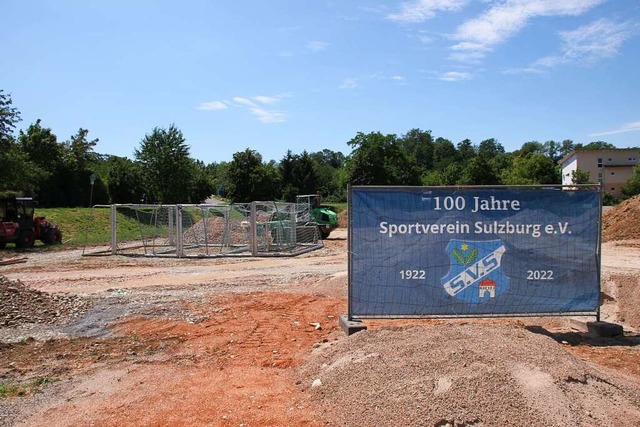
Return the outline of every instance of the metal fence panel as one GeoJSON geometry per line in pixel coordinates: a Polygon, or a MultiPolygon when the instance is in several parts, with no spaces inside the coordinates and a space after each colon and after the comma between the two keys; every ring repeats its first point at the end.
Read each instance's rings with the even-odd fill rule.
{"type": "Polygon", "coordinates": [[[300,223],[300,216],[307,212],[294,203],[266,202],[255,202],[247,204],[210,205],[96,205],[88,222],[84,255],[110,254],[152,256],[203,257],[234,256],[283,256],[298,255],[323,246],[316,226],[308,226],[300,223]],[[111,209],[110,231],[97,227],[98,210],[111,209]],[[90,247],[92,241],[105,241],[105,233],[111,233],[111,248],[90,247]]]}

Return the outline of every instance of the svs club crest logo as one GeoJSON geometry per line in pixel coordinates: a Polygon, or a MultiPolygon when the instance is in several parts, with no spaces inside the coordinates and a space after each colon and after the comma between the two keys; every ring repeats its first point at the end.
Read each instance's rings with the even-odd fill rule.
{"type": "Polygon", "coordinates": [[[468,303],[479,303],[488,301],[506,291],[509,279],[504,274],[501,266],[502,256],[506,250],[502,240],[480,241],[471,241],[451,240],[445,249],[450,256],[451,263],[449,272],[441,280],[444,289],[450,295],[468,303]]]}

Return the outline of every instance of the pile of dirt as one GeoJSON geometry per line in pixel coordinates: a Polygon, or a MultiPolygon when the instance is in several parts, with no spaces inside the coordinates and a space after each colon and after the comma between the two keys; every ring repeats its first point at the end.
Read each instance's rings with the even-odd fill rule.
{"type": "Polygon", "coordinates": [[[28,323],[51,324],[78,317],[88,309],[90,305],[89,301],[74,295],[66,294],[52,294],[36,290],[29,287],[17,280],[12,280],[0,275],[0,326],[14,326],[28,323]]]}
{"type": "Polygon", "coordinates": [[[640,239],[640,196],[636,196],[626,200],[613,208],[607,212],[603,214],[603,224],[602,231],[603,241],[612,241],[623,240],[640,239]]]}
{"type": "Polygon", "coordinates": [[[193,224],[189,229],[184,232],[183,241],[186,244],[204,244],[204,243],[221,245],[225,244],[230,245],[244,245],[248,244],[248,224],[244,228],[242,223],[236,220],[230,228],[226,236],[225,232],[227,225],[227,221],[221,217],[203,219],[193,224]]]}
{"type": "Polygon", "coordinates": [[[640,279],[637,275],[621,274],[612,274],[609,279],[616,288],[616,297],[618,304],[618,320],[635,329],[640,330],[640,306],[637,301],[640,301],[640,279]]]}
{"type": "Polygon", "coordinates": [[[343,340],[326,345],[302,370],[305,385],[331,425],[475,426],[504,425],[515,426],[548,425],[640,425],[640,386],[629,378],[608,371],[600,370],[568,353],[563,346],[547,336],[531,332],[517,325],[442,324],[434,326],[418,326],[361,332],[343,340]]]}
{"type": "Polygon", "coordinates": [[[346,209],[344,210],[338,214],[338,221],[339,227],[343,228],[347,228],[348,226],[348,210],[346,209]]]}

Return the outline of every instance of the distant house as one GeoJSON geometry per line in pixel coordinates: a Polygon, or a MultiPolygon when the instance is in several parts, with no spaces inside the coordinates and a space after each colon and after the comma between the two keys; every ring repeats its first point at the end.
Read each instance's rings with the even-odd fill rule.
{"type": "Polygon", "coordinates": [[[622,196],[621,188],[623,187],[631,176],[633,168],[637,165],[640,154],[640,149],[634,148],[627,148],[623,149],[605,149],[597,150],[579,149],[571,151],[558,162],[562,168],[562,185],[572,185],[572,172],[578,169],[589,173],[590,181],[596,183],[602,183],[605,192],[618,196],[622,196]]]}

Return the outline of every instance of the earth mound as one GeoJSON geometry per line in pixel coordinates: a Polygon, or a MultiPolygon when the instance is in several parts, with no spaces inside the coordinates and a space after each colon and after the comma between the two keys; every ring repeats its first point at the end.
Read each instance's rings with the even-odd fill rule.
{"type": "Polygon", "coordinates": [[[627,378],[608,371],[602,371],[571,355],[553,339],[515,325],[442,324],[435,326],[420,326],[360,332],[345,340],[326,345],[302,370],[303,384],[310,386],[308,391],[319,404],[331,425],[345,426],[354,425],[456,426],[607,425],[640,425],[640,387],[627,378]]]}
{"type": "Polygon", "coordinates": [[[602,233],[603,241],[614,241],[623,240],[640,239],[640,196],[636,196],[626,200],[618,205],[614,207],[603,215],[603,222],[602,233]]]}

